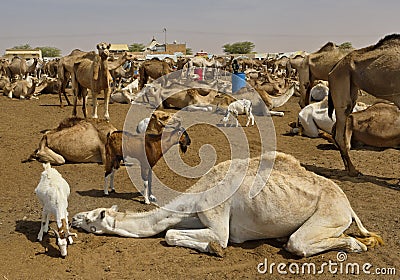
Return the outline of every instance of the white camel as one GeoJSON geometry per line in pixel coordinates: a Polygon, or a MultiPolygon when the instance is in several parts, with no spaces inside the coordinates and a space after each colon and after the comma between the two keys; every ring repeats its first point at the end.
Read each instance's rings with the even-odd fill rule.
{"type": "Polygon", "coordinates": [[[117,205],[110,208],[99,208],[91,211],[78,213],[73,218],[72,225],[96,234],[111,234],[136,238],[153,236],[167,230],[165,239],[167,244],[192,248],[200,251],[223,255],[223,248],[227,247],[228,241],[239,243],[249,240],[272,238],[289,238],[285,249],[298,256],[310,256],[328,250],[345,250],[349,252],[358,252],[367,251],[367,246],[373,246],[384,243],[378,235],[367,230],[351,207],[346,195],[333,181],[315,174],[303,168],[298,160],[287,154],[271,152],[263,156],[263,160],[272,161],[276,155],[273,170],[260,167],[259,158],[230,160],[219,164],[212,169],[192,187],[189,194],[181,195],[165,206],[145,213],[127,213],[117,212],[117,205]],[[354,220],[361,233],[361,238],[346,236],[344,232],[354,220]],[[227,169],[231,175],[227,176],[227,169]]]}

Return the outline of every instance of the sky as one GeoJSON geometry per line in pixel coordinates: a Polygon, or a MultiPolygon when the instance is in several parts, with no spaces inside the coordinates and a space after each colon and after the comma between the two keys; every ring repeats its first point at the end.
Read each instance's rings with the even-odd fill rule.
{"type": "Polygon", "coordinates": [[[203,50],[213,54],[223,54],[223,44],[247,41],[253,42],[255,47],[254,51],[262,53],[287,52],[302,50],[309,52],[316,51],[329,41],[339,44],[350,41],[356,49],[374,44],[386,35],[400,32],[400,1],[396,0],[262,0],[169,0],[151,0],[145,1],[123,0],[8,0],[2,2],[2,15],[0,19],[0,55],[4,54],[6,49],[21,45],[28,44],[32,47],[56,47],[62,51],[62,55],[66,55],[76,48],[86,51],[94,50],[98,42],[121,43],[140,43],[147,45],[154,36],[160,43],[164,43],[165,35],[168,43],[175,41],[185,44],[195,52],[203,50]]]}

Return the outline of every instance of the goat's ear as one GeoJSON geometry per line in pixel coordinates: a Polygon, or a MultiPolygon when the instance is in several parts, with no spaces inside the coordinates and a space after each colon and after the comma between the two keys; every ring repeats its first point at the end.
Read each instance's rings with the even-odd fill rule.
{"type": "Polygon", "coordinates": [[[105,218],[105,212],[107,211],[103,210],[100,212],[100,218],[103,219],[105,218]]]}
{"type": "Polygon", "coordinates": [[[118,206],[117,205],[113,205],[111,208],[112,210],[117,212],[118,210],[118,206]]]}

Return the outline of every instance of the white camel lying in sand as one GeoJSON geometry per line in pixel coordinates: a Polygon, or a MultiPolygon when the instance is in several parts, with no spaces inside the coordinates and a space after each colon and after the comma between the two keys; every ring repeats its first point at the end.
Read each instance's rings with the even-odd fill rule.
{"type": "MultiPolygon", "coordinates": [[[[181,195],[165,206],[145,213],[125,213],[117,212],[117,207],[101,208],[76,214],[73,218],[72,225],[96,234],[112,234],[134,238],[153,236],[166,230],[166,244],[187,247],[219,255],[223,254],[222,248],[227,248],[228,241],[239,243],[249,240],[289,237],[285,249],[298,256],[310,256],[328,250],[345,250],[349,252],[358,252],[367,251],[367,246],[373,246],[384,243],[379,236],[365,229],[360,220],[352,208],[344,192],[332,181],[308,171],[292,156],[277,152],[273,170],[259,167],[259,158],[230,160],[217,165],[198,181],[190,190],[190,194],[181,195]],[[361,233],[362,238],[348,236],[343,233],[350,225],[354,219],[361,233]],[[236,191],[235,182],[243,182],[236,191]],[[261,186],[259,191],[254,189],[255,184],[261,186]],[[226,174],[228,169],[232,177],[226,174]]],[[[264,154],[264,160],[272,161],[274,153],[264,154]]]]}
{"type": "MultiPolygon", "coordinates": [[[[298,114],[298,121],[294,123],[289,124],[292,128],[291,132],[297,134],[310,137],[315,138],[319,137],[321,130],[327,133],[332,134],[332,129],[335,123],[336,119],[335,114],[333,114],[331,119],[328,115],[328,95],[323,100],[318,102],[312,103],[304,107],[298,114]]],[[[354,107],[353,112],[356,112],[364,110],[369,106],[361,102],[357,102],[357,103],[354,107]]]]}

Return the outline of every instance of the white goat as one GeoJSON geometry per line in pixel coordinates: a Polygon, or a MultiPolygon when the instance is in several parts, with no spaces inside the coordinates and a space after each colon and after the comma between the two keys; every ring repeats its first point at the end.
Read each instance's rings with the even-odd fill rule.
{"type": "MultiPolygon", "coordinates": [[[[321,130],[331,134],[333,126],[336,120],[334,113],[331,119],[328,115],[328,97],[325,97],[322,101],[313,103],[308,105],[301,110],[298,115],[298,121],[296,127],[292,128],[291,132],[296,134],[303,135],[313,138],[319,137],[319,130],[321,130]]],[[[361,102],[357,102],[353,110],[355,112],[363,110],[367,108],[367,105],[361,102]]]]}
{"type": "Polygon", "coordinates": [[[224,126],[226,126],[226,124],[229,120],[230,115],[232,114],[236,119],[236,127],[240,126],[239,125],[239,122],[237,118],[239,114],[246,114],[247,118],[246,128],[249,124],[251,120],[251,122],[252,127],[254,124],[254,117],[252,113],[252,104],[250,100],[245,99],[241,99],[233,102],[229,104],[227,111],[223,119],[222,118],[222,122],[224,122],[224,126]]]}
{"type": "Polygon", "coordinates": [[[41,175],[41,178],[39,183],[35,190],[35,192],[43,207],[42,213],[41,226],[37,239],[42,242],[44,232],[47,232],[49,228],[49,221],[50,215],[55,216],[57,224],[58,230],[52,229],[57,237],[57,244],[63,257],[67,256],[67,245],[73,243],[72,236],[77,236],[77,234],[69,232],[68,219],[68,214],[67,210],[68,206],[68,199],[70,192],[70,187],[66,181],[57,170],[51,167],[50,163],[43,164],[44,170],[41,175]]]}
{"type": "Polygon", "coordinates": [[[125,91],[129,91],[130,94],[134,94],[133,93],[134,88],[137,92],[138,90],[138,85],[139,79],[135,79],[135,80],[120,90],[125,91]]]}
{"type": "Polygon", "coordinates": [[[147,129],[148,125],[150,121],[150,118],[148,117],[146,118],[145,118],[140,121],[137,126],[136,131],[138,134],[145,133],[147,129]]]}

